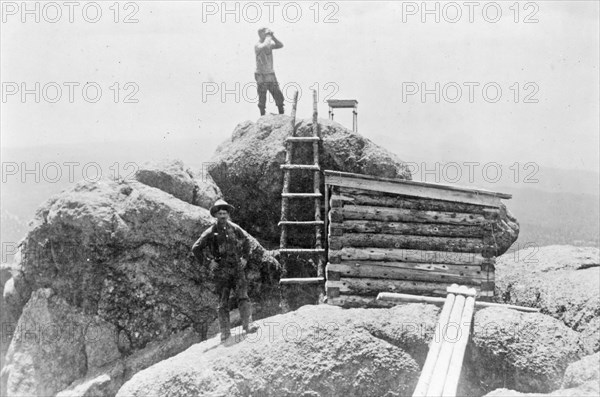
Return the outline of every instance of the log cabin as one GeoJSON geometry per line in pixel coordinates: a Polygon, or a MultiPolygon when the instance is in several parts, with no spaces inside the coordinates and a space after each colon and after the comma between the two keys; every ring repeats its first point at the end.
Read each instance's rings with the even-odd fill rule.
{"type": "Polygon", "coordinates": [[[494,227],[504,209],[501,199],[510,199],[511,195],[486,190],[386,178],[325,170],[325,203],[327,235],[326,293],[328,303],[343,306],[379,306],[376,298],[379,292],[394,292],[430,296],[446,296],[447,287],[456,283],[476,289],[478,300],[491,300],[494,295],[495,248],[494,227]]]}

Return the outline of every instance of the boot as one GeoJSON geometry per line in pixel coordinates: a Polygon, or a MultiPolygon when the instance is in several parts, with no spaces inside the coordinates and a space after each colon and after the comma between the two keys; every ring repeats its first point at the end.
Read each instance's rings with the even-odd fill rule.
{"type": "Polygon", "coordinates": [[[260,112],[260,115],[263,116],[267,113],[266,112],[265,108],[259,108],[260,112]]]}
{"type": "Polygon", "coordinates": [[[257,328],[251,324],[252,320],[251,315],[252,317],[252,310],[251,303],[246,299],[242,299],[239,304],[239,310],[242,321],[243,330],[247,333],[253,333],[257,331],[257,328]]]}
{"type": "Polygon", "coordinates": [[[280,116],[282,114],[284,114],[284,107],[283,105],[278,107],[279,112],[280,116]]]}
{"type": "Polygon", "coordinates": [[[226,340],[231,336],[230,329],[230,323],[229,312],[225,310],[219,310],[218,317],[219,315],[219,325],[221,333],[221,341],[225,341],[226,340]]]}

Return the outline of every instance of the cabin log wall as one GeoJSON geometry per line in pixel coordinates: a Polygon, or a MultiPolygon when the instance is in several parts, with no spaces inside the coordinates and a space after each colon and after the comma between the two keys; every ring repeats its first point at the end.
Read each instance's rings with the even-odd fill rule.
{"type": "Polygon", "coordinates": [[[448,196],[439,185],[431,188],[425,184],[410,182],[405,195],[401,182],[384,180],[380,191],[377,178],[369,177],[366,181],[349,174],[342,176],[326,174],[326,187],[328,195],[328,262],[326,268],[326,288],[329,303],[343,305],[377,305],[375,298],[379,292],[394,292],[434,296],[445,296],[447,287],[455,283],[469,286],[476,290],[480,300],[493,298],[495,266],[493,228],[492,224],[501,216],[504,209],[498,197],[490,197],[450,187],[448,196]]]}

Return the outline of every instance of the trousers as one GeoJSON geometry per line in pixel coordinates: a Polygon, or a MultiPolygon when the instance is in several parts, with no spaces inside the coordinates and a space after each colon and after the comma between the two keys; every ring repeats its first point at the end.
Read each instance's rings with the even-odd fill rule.
{"type": "Polygon", "coordinates": [[[258,106],[261,112],[261,115],[264,115],[266,106],[267,91],[270,92],[278,108],[280,113],[283,113],[284,102],[284,98],[283,94],[280,89],[279,85],[276,78],[274,74],[269,74],[265,75],[256,73],[255,77],[257,84],[257,90],[259,101],[258,106]]]}
{"type": "Polygon", "coordinates": [[[239,264],[229,264],[230,266],[227,270],[223,272],[216,277],[216,292],[219,297],[218,312],[220,329],[222,338],[230,336],[229,302],[231,291],[234,290],[238,300],[238,304],[244,330],[247,329],[251,321],[252,310],[248,295],[248,286],[246,274],[239,264]]]}

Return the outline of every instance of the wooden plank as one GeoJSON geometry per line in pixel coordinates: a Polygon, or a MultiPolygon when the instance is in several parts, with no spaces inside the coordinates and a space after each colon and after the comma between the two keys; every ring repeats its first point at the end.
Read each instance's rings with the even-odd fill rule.
{"type": "Polygon", "coordinates": [[[455,299],[450,316],[445,328],[442,328],[442,344],[433,371],[434,376],[432,377],[427,389],[426,396],[431,397],[439,397],[442,393],[455,344],[453,341],[458,341],[460,329],[457,325],[460,323],[465,303],[465,297],[462,295],[455,295],[455,299]]]}
{"type": "Polygon", "coordinates": [[[482,239],[473,238],[451,237],[437,237],[406,235],[366,234],[353,233],[340,236],[329,236],[329,243],[330,249],[338,250],[344,247],[363,248],[367,247],[380,248],[412,249],[425,250],[433,250],[469,253],[481,253],[490,248],[483,244],[482,239]]]}
{"type": "MultiPolygon", "coordinates": [[[[513,195],[481,189],[476,189],[452,185],[447,185],[431,183],[388,178],[377,177],[369,175],[348,173],[339,171],[325,170],[327,184],[393,193],[404,194],[411,196],[462,202],[483,205],[487,205],[481,202],[490,199],[497,199],[499,204],[499,199],[510,199],[513,195]],[[473,202],[467,201],[472,199],[473,202]],[[412,194],[405,194],[409,192],[412,194]]],[[[496,200],[490,200],[489,203],[494,203],[496,200]]],[[[499,205],[489,205],[496,207],[499,205]]]]}
{"type": "Polygon", "coordinates": [[[278,224],[279,226],[284,225],[288,225],[307,226],[313,226],[317,225],[319,226],[324,224],[324,221],[316,220],[318,221],[280,221],[278,224]]]}
{"type": "Polygon", "coordinates": [[[328,106],[332,108],[351,108],[355,107],[358,103],[358,101],[353,99],[329,99],[331,100],[327,100],[328,106]]]}
{"type": "Polygon", "coordinates": [[[279,249],[280,254],[281,253],[324,253],[325,249],[300,248],[288,248],[284,249],[279,249]]]}
{"type": "Polygon", "coordinates": [[[381,292],[388,292],[409,293],[429,295],[442,296],[446,295],[446,289],[452,283],[439,283],[401,280],[392,280],[368,278],[346,278],[342,277],[339,281],[327,281],[327,284],[333,288],[339,288],[340,294],[365,295],[375,295],[381,292]]]}
{"type": "Polygon", "coordinates": [[[452,273],[443,271],[436,269],[398,267],[388,266],[369,265],[354,263],[333,264],[329,263],[326,268],[329,279],[333,279],[329,274],[337,274],[338,280],[340,277],[375,278],[405,280],[440,282],[447,282],[466,283],[479,285],[487,280],[486,276],[481,274],[479,270],[472,270],[468,272],[461,272],[453,271],[452,273]]]}
{"type": "Polygon", "coordinates": [[[385,248],[376,248],[372,247],[366,248],[359,248],[345,247],[338,250],[329,249],[328,253],[330,263],[339,263],[346,260],[368,260],[386,262],[405,262],[428,263],[454,264],[475,265],[482,265],[490,260],[477,253],[465,253],[451,252],[443,250],[438,251],[428,250],[385,248]]]}
{"type": "Polygon", "coordinates": [[[428,388],[434,374],[434,369],[443,343],[443,339],[439,337],[435,337],[435,335],[440,335],[444,328],[445,324],[447,324],[451,314],[455,298],[455,294],[449,294],[444,301],[444,305],[439,318],[436,324],[436,328],[434,336],[430,344],[428,353],[418,382],[413,393],[413,397],[426,397],[428,388]]]}
{"type": "Polygon", "coordinates": [[[335,197],[336,199],[350,204],[359,205],[377,206],[401,208],[420,210],[472,213],[484,215],[489,211],[499,213],[498,207],[488,207],[480,205],[423,198],[415,198],[369,190],[344,187],[340,187],[340,195],[335,197]]]}
{"type": "Polygon", "coordinates": [[[418,262],[387,262],[364,260],[343,260],[336,264],[363,266],[374,266],[382,268],[400,268],[417,270],[442,272],[450,274],[461,275],[479,276],[485,280],[487,273],[483,272],[480,265],[470,264],[436,263],[418,262]]]}
{"type": "Polygon", "coordinates": [[[317,141],[318,141],[321,139],[317,136],[309,136],[307,137],[290,137],[286,138],[286,141],[289,142],[306,142],[311,143],[317,141]]]}
{"type": "Polygon", "coordinates": [[[325,279],[322,277],[307,277],[305,278],[284,278],[280,279],[279,283],[282,285],[290,285],[294,284],[298,285],[313,284],[321,284],[325,282],[325,279]]]}
{"type": "Polygon", "coordinates": [[[461,294],[462,295],[475,297],[477,292],[474,288],[470,288],[464,285],[462,285],[454,284],[447,288],[447,293],[461,294]]]}
{"type": "Polygon", "coordinates": [[[293,198],[319,198],[323,196],[318,192],[316,193],[282,193],[282,197],[293,198]]]}
{"type": "Polygon", "coordinates": [[[333,223],[329,226],[334,230],[339,229],[343,233],[377,233],[392,234],[417,235],[447,237],[470,237],[483,238],[485,231],[482,227],[476,226],[437,224],[415,223],[391,222],[385,222],[366,220],[345,220],[340,223],[333,223]]]}
{"type": "Polygon", "coordinates": [[[371,206],[345,205],[341,208],[332,208],[330,212],[341,212],[343,219],[352,220],[366,220],[390,222],[432,223],[437,224],[462,225],[487,226],[492,222],[480,214],[437,211],[422,211],[400,208],[395,208],[371,206]]]}
{"type": "Polygon", "coordinates": [[[451,396],[456,396],[457,388],[462,368],[465,350],[470,337],[470,333],[473,316],[475,301],[474,297],[467,297],[464,306],[460,322],[460,338],[454,345],[450,362],[442,392],[442,396],[450,397],[451,396]]]}
{"type": "MultiPolygon", "coordinates": [[[[398,303],[426,303],[438,305],[444,303],[444,298],[438,297],[429,297],[416,295],[384,292],[378,293],[378,299],[398,303]]],[[[489,302],[476,301],[474,306],[478,308],[495,307],[507,308],[510,309],[525,312],[539,312],[540,310],[536,308],[527,307],[497,303],[489,302]]],[[[479,297],[484,291],[478,291],[479,297]]]]}
{"type": "Polygon", "coordinates": [[[376,307],[389,308],[394,306],[395,304],[387,301],[377,300],[375,296],[342,295],[340,295],[334,298],[328,298],[327,303],[333,305],[344,307],[376,307]]]}
{"type": "Polygon", "coordinates": [[[501,203],[500,198],[492,196],[451,190],[439,189],[416,185],[401,185],[397,183],[380,181],[373,181],[353,179],[345,179],[334,176],[326,176],[326,184],[344,186],[368,190],[385,192],[408,196],[419,197],[448,201],[468,203],[473,204],[494,207],[500,207],[501,203]]]}
{"type": "Polygon", "coordinates": [[[319,166],[314,164],[282,164],[281,163],[280,168],[286,170],[311,170],[316,171],[320,170],[319,166]]]}
{"type": "Polygon", "coordinates": [[[351,204],[354,203],[355,199],[352,197],[345,195],[340,194],[336,194],[331,196],[331,200],[334,201],[332,200],[338,201],[342,203],[347,203],[351,204]]]}

